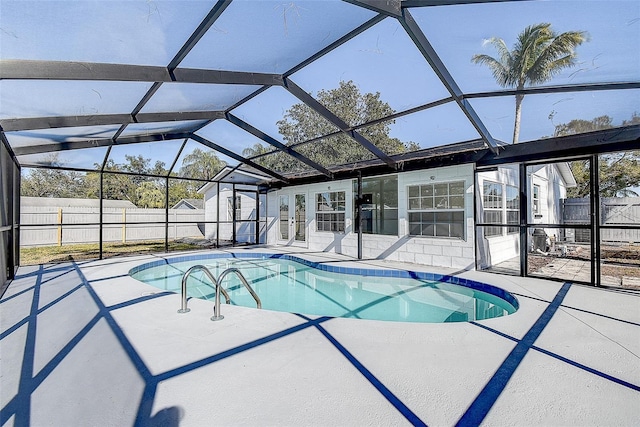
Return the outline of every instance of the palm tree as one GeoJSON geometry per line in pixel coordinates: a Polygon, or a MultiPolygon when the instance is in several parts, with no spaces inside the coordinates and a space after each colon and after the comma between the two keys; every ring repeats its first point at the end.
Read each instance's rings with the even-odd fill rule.
{"type": "MultiPolygon", "coordinates": [[[[495,37],[489,39],[488,43],[494,46],[498,52],[499,60],[488,55],[480,54],[472,56],[472,62],[486,65],[490,68],[498,84],[503,87],[514,87],[518,90],[523,90],[527,84],[533,85],[545,83],[565,68],[574,66],[576,61],[575,48],[587,40],[588,34],[582,31],[573,31],[556,34],[548,22],[529,26],[519,34],[517,42],[510,52],[503,39],[495,37]]],[[[515,97],[516,102],[513,140],[514,144],[518,142],[521,116],[521,105],[525,95],[519,92],[515,97]]]]}

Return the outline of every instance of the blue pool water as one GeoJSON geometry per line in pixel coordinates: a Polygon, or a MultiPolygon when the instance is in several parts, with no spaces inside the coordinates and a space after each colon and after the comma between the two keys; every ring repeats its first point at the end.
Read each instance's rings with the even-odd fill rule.
{"type": "MultiPolygon", "coordinates": [[[[396,321],[440,323],[480,320],[508,315],[517,310],[518,302],[510,293],[493,286],[452,276],[396,270],[355,269],[316,263],[289,255],[259,254],[211,254],[180,257],[144,264],[131,270],[130,275],[136,279],[164,290],[180,293],[182,276],[192,266],[198,264],[206,266],[216,278],[227,268],[238,268],[261,299],[263,309],[314,315],[396,321]]],[[[230,295],[232,304],[255,308],[256,303],[235,275],[227,275],[222,284],[230,295]]],[[[214,288],[203,272],[193,272],[188,281],[188,296],[214,300],[214,288]]]]}

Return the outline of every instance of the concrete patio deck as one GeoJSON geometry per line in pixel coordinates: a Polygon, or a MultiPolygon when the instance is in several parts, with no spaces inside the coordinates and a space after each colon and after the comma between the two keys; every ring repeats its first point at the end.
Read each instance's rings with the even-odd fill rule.
{"type": "MultiPolygon", "coordinates": [[[[459,272],[381,261],[360,261],[328,253],[301,253],[302,257],[321,262],[448,273],[498,286],[516,295],[521,308],[511,316],[469,323],[419,324],[308,316],[223,305],[224,321],[211,322],[212,302],[194,299],[189,301],[190,314],[176,314],[181,299],[128,277],[129,268],[151,260],[179,255],[152,255],[76,263],[22,267],[0,301],[0,424],[4,426],[149,426],[252,425],[256,426],[463,425],[511,426],[516,425],[638,425],[640,418],[640,293],[629,290],[608,290],[532,278],[513,277],[472,271],[459,272]]],[[[235,249],[244,252],[284,252],[282,248],[235,249]]]]}

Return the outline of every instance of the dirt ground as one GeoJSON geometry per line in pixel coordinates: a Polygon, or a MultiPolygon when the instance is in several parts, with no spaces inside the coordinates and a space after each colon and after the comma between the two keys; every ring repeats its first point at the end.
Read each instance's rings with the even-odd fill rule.
{"type": "MultiPolygon", "coordinates": [[[[631,277],[636,277],[640,278],[640,245],[625,245],[621,246],[601,245],[602,262],[600,267],[602,276],[622,277],[624,276],[631,277]]],[[[556,256],[552,251],[549,255],[537,254],[528,254],[528,269],[529,273],[535,272],[552,262],[556,256]]],[[[589,244],[583,245],[574,244],[576,245],[567,245],[569,249],[565,258],[587,261],[591,260],[590,253],[590,248],[589,244]]]]}

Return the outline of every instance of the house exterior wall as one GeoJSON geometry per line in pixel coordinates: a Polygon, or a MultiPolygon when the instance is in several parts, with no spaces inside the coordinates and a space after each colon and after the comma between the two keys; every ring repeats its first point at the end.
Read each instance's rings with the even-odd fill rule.
{"type": "MultiPolygon", "coordinates": [[[[397,178],[398,205],[397,210],[397,234],[389,235],[362,233],[362,258],[382,259],[461,269],[474,269],[476,265],[476,248],[480,267],[485,268],[518,256],[520,252],[519,232],[513,229],[494,227],[492,232],[486,233],[492,227],[479,227],[479,233],[475,232],[474,214],[479,223],[486,222],[483,193],[485,183],[499,184],[505,195],[502,200],[502,223],[506,223],[510,214],[519,217],[518,190],[519,166],[502,166],[495,170],[475,173],[473,164],[468,164],[388,175],[397,178]],[[409,206],[409,188],[436,186],[454,182],[463,194],[464,206],[458,210],[463,212],[463,219],[458,224],[458,237],[413,236],[411,215],[417,212],[409,206]],[[510,186],[511,196],[506,196],[506,188],[510,186]],[[497,228],[504,231],[497,234],[497,228]]],[[[354,257],[358,256],[358,240],[355,228],[354,196],[356,180],[350,179],[289,187],[272,191],[260,197],[260,217],[261,235],[258,243],[287,246],[300,246],[315,251],[334,252],[354,257]],[[319,193],[344,192],[344,231],[323,231],[316,219],[316,198],[319,193]],[[304,219],[305,241],[296,240],[295,217],[296,195],[305,195],[304,219]],[[289,196],[288,218],[280,222],[280,200],[283,195],[289,196]],[[288,237],[284,240],[278,230],[281,225],[287,227],[288,237]]],[[[529,221],[544,224],[560,223],[562,219],[561,200],[567,194],[561,174],[555,165],[529,166],[527,179],[530,190],[535,185],[540,187],[538,216],[532,214],[530,205],[529,221]]],[[[220,240],[232,240],[232,223],[228,216],[227,199],[233,195],[233,185],[221,184],[218,198],[216,185],[211,187],[204,194],[206,221],[215,222],[220,211],[220,240]]],[[[242,220],[255,220],[255,200],[252,194],[236,192],[241,199],[242,220]]],[[[255,242],[255,221],[238,223],[247,230],[236,229],[236,241],[255,242]]],[[[215,223],[205,225],[205,237],[215,240],[217,227],[215,223]]],[[[255,187],[236,185],[236,190],[255,190],[255,187]]],[[[396,207],[383,205],[385,212],[395,211],[396,207]]],[[[434,212],[448,212],[440,209],[434,208],[434,212]]],[[[512,227],[520,225],[518,219],[512,227]]],[[[547,228],[546,233],[555,231],[547,228]]]]}
{"type": "MultiPolygon", "coordinates": [[[[529,198],[528,203],[528,222],[534,224],[559,224],[563,222],[561,205],[562,199],[566,197],[566,187],[558,168],[555,164],[544,164],[546,165],[528,166],[527,171],[527,182],[529,198]],[[538,187],[538,210],[534,212],[533,188],[538,187]]],[[[493,235],[489,231],[490,227],[480,227],[476,237],[477,241],[478,257],[480,268],[487,268],[520,255],[520,244],[519,233],[503,228],[499,235],[493,235]]],[[[486,222],[484,216],[485,208],[484,191],[485,183],[500,183],[505,190],[507,186],[519,187],[519,169],[517,165],[500,166],[497,170],[479,172],[477,176],[478,196],[476,200],[478,216],[478,222],[486,222]]],[[[564,230],[556,228],[543,228],[549,237],[554,236],[559,239],[564,230]]],[[[527,250],[531,251],[533,247],[532,234],[536,228],[529,228],[528,233],[527,250]]]]}
{"type": "MultiPolygon", "coordinates": [[[[567,191],[565,184],[556,165],[552,164],[530,167],[527,174],[529,188],[533,189],[534,184],[540,187],[540,209],[537,215],[533,213],[533,208],[529,202],[529,222],[535,224],[560,224],[564,223],[563,214],[563,201],[566,197],[567,191]]],[[[552,237],[557,241],[569,239],[573,241],[575,232],[573,229],[551,228],[544,228],[545,233],[551,238],[552,237]]],[[[528,250],[533,251],[533,245],[531,237],[532,230],[530,229],[528,235],[529,240],[528,245],[528,250]]]]}
{"type": "MultiPolygon", "coordinates": [[[[205,238],[210,239],[217,239],[218,226],[214,223],[209,223],[209,221],[218,221],[218,211],[220,215],[219,233],[219,239],[224,240],[232,240],[233,234],[233,226],[232,219],[229,215],[227,203],[229,198],[233,197],[233,185],[221,183],[220,186],[220,197],[218,197],[217,191],[217,187],[213,186],[205,192],[204,196],[205,214],[205,238]]],[[[239,190],[246,190],[255,191],[257,187],[244,185],[236,185],[236,196],[240,198],[240,219],[236,218],[237,222],[236,231],[236,240],[239,242],[255,242],[256,226],[254,221],[256,218],[256,201],[255,196],[251,193],[240,192],[239,190]]],[[[259,209],[264,209],[263,205],[259,209]]]]}
{"type": "MultiPolygon", "coordinates": [[[[427,170],[407,172],[398,174],[398,234],[394,235],[363,234],[362,251],[363,258],[374,258],[416,263],[427,265],[470,269],[475,267],[475,260],[473,235],[473,165],[460,165],[427,170]],[[454,181],[464,181],[464,239],[414,236],[409,235],[407,191],[410,185],[445,183],[454,181]]],[[[354,180],[344,180],[288,188],[268,193],[267,243],[277,245],[297,245],[290,232],[289,240],[283,241],[278,238],[279,214],[279,195],[290,194],[290,200],[297,194],[306,194],[306,214],[307,240],[305,246],[312,250],[334,252],[357,257],[357,234],[354,230],[354,180]],[[317,231],[315,202],[316,194],[328,191],[332,192],[345,191],[345,233],[317,231]]]]}
{"type": "MultiPolygon", "coordinates": [[[[520,251],[520,247],[519,232],[510,232],[505,228],[500,228],[500,235],[493,235],[488,231],[493,227],[479,227],[476,238],[477,242],[479,264],[481,269],[487,268],[491,266],[515,257],[519,255],[520,251]]],[[[485,210],[485,185],[500,184],[502,189],[505,191],[507,186],[518,187],[519,177],[519,170],[517,166],[500,167],[494,171],[486,171],[477,173],[477,179],[478,195],[476,199],[478,222],[488,223],[484,216],[485,210]]],[[[502,209],[503,213],[506,214],[506,209],[502,209]]]]}
{"type": "Polygon", "coordinates": [[[562,222],[561,199],[566,198],[566,188],[562,179],[556,166],[551,164],[529,167],[527,174],[529,181],[529,187],[531,190],[535,184],[540,187],[540,213],[534,216],[531,206],[529,210],[529,222],[543,224],[557,224],[562,222]]]}
{"type": "MultiPolygon", "coordinates": [[[[362,234],[362,258],[374,258],[436,266],[469,269],[476,268],[476,244],[480,267],[485,268],[519,256],[521,246],[517,220],[512,229],[498,227],[489,232],[490,227],[480,227],[477,236],[474,229],[474,201],[479,223],[484,222],[485,208],[483,194],[485,182],[499,185],[505,195],[502,199],[501,222],[506,224],[510,209],[512,215],[519,216],[519,173],[518,166],[503,166],[494,171],[478,173],[474,186],[474,165],[460,165],[398,174],[398,231],[396,235],[362,234]],[[409,187],[417,185],[464,182],[464,238],[415,236],[410,234],[409,187]],[[507,195],[507,186],[511,192],[511,199],[507,195]],[[478,196],[473,197],[476,187],[478,196]]],[[[354,224],[354,180],[343,180],[292,187],[268,193],[267,243],[274,245],[298,245],[316,251],[334,252],[356,257],[358,253],[358,239],[354,224]],[[317,193],[345,191],[345,232],[319,231],[316,222],[316,197],[317,193]],[[289,217],[283,224],[292,225],[295,207],[292,202],[297,194],[304,194],[306,198],[305,220],[306,232],[306,242],[297,242],[291,229],[287,240],[280,239],[279,229],[280,195],[288,195],[290,200],[289,217]]],[[[542,224],[560,223],[562,218],[561,200],[566,194],[566,189],[560,173],[555,165],[542,165],[528,168],[527,184],[530,188],[534,185],[539,186],[539,212],[535,218],[530,206],[530,221],[542,224]]],[[[551,235],[559,230],[546,228],[545,231],[551,235]]],[[[531,236],[525,245],[531,246],[531,236]]]]}
{"type": "Polygon", "coordinates": [[[176,205],[173,209],[181,209],[185,210],[190,209],[194,209],[185,203],[186,202],[181,201],[180,203],[176,205]]]}

